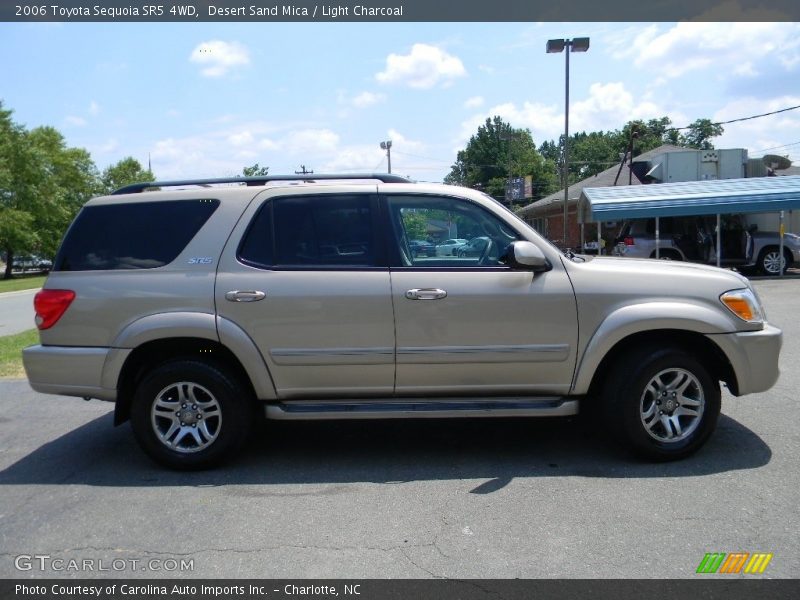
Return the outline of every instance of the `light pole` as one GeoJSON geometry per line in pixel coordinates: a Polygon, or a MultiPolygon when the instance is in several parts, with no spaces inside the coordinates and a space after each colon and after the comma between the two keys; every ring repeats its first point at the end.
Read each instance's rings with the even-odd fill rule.
{"type": "Polygon", "coordinates": [[[565,250],[568,246],[568,227],[567,223],[568,219],[568,173],[569,155],[568,153],[569,141],[569,58],[570,52],[586,52],[589,48],[590,39],[587,37],[567,39],[552,39],[547,41],[546,49],[547,53],[559,53],[565,50],[565,123],[564,146],[563,176],[564,192],[563,227],[563,242],[565,250]]]}
{"type": "Polygon", "coordinates": [[[392,143],[391,139],[386,141],[382,141],[380,144],[381,149],[386,150],[387,154],[388,172],[391,175],[391,151],[392,143]]]}

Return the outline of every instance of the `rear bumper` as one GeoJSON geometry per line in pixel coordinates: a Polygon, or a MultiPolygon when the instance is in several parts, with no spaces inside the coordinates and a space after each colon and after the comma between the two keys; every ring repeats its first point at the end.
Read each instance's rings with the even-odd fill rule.
{"type": "Polygon", "coordinates": [[[37,392],[69,396],[88,397],[111,401],[116,400],[116,388],[103,386],[103,376],[106,363],[113,352],[111,348],[89,348],[34,345],[23,350],[23,363],[31,387],[37,392]]]}
{"type": "Polygon", "coordinates": [[[758,331],[727,334],[713,334],[707,336],[721,348],[727,357],[732,367],[736,377],[738,386],[738,395],[763,392],[771,388],[776,382],[779,376],[779,356],[782,343],[782,330],[766,323],[763,330],[758,331]]]}

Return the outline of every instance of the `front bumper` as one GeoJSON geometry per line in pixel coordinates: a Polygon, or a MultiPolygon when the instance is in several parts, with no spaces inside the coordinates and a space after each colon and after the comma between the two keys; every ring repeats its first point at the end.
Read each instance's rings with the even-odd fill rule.
{"type": "Polygon", "coordinates": [[[779,356],[782,343],[782,330],[767,323],[761,331],[743,332],[724,334],[711,334],[707,336],[720,347],[727,357],[732,367],[737,380],[738,395],[763,392],[771,388],[776,382],[779,376],[779,356]]]}
{"type": "Polygon", "coordinates": [[[38,392],[50,394],[95,398],[111,401],[116,400],[116,388],[103,385],[103,376],[107,362],[117,362],[112,360],[116,352],[109,348],[90,348],[34,345],[23,350],[23,364],[31,387],[38,392]]]}

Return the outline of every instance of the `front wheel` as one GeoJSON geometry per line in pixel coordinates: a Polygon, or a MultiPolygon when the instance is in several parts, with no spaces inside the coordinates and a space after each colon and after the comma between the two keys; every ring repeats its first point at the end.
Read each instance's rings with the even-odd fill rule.
{"type": "Polygon", "coordinates": [[[764,248],[759,255],[757,263],[759,270],[766,275],[778,275],[782,272],[786,272],[788,265],[791,260],[785,251],[783,258],[780,253],[780,249],[776,247],[764,248]]]}
{"type": "Polygon", "coordinates": [[[693,454],[705,443],[715,429],[721,405],[719,385],[704,366],[681,348],[651,346],[625,356],[613,368],[605,387],[604,396],[607,429],[617,441],[622,441],[639,455],[652,460],[661,461],[677,460],[693,454]]]}
{"type": "Polygon", "coordinates": [[[195,470],[211,467],[235,454],[244,444],[249,434],[254,418],[252,396],[243,385],[225,369],[217,365],[193,360],[175,360],[156,368],[145,377],[136,389],[131,411],[131,421],[134,434],[142,449],[155,461],[170,468],[185,470],[195,470]]]}

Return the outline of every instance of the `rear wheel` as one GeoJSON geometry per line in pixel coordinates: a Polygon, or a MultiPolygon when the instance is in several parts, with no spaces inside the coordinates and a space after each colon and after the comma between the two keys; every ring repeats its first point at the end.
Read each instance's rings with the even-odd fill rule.
{"type": "Polygon", "coordinates": [[[253,404],[250,394],[238,380],[220,366],[193,360],[175,360],[156,368],[145,377],[137,388],[131,410],[131,422],[136,439],[144,451],[157,462],[170,468],[192,470],[211,467],[235,454],[245,444],[254,420],[253,404]]]}
{"type": "Polygon", "coordinates": [[[715,429],[721,405],[718,382],[709,374],[708,370],[691,355],[679,348],[653,345],[624,356],[612,370],[604,390],[607,429],[617,441],[621,441],[639,455],[652,460],[663,461],[681,459],[694,453],[704,444],[715,429]]]}

